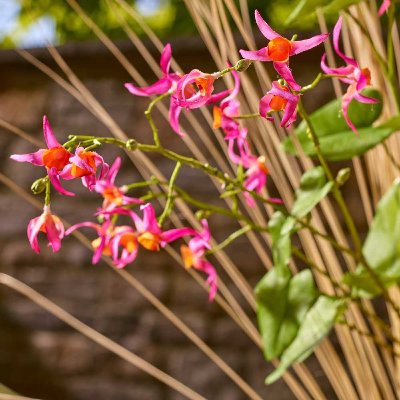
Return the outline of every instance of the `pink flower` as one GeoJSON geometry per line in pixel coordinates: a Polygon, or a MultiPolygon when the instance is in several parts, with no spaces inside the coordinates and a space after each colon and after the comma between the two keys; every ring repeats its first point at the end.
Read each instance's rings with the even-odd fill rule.
{"type": "Polygon", "coordinates": [[[112,237],[114,233],[114,227],[110,219],[106,219],[101,225],[88,221],[76,224],[70,227],[65,233],[67,235],[71,234],[75,230],[82,227],[89,227],[95,229],[99,237],[92,241],[92,245],[94,252],[92,259],[92,264],[97,264],[99,261],[102,255],[111,256],[111,252],[110,243],[112,237]]]}
{"type": "Polygon", "coordinates": [[[87,151],[82,147],[77,147],[75,151],[75,155],[70,158],[69,162],[59,174],[61,178],[68,180],[77,178],[81,178],[84,186],[91,190],[95,187],[97,179],[102,180],[107,173],[109,168],[108,164],[104,162],[104,160],[97,152],[87,151]],[[96,172],[100,169],[99,177],[97,177],[96,172]]]}
{"type": "Polygon", "coordinates": [[[204,229],[200,232],[195,232],[195,236],[190,240],[188,245],[181,245],[181,253],[185,268],[188,269],[192,267],[207,274],[207,283],[210,287],[209,298],[210,302],[214,299],[217,292],[217,274],[214,266],[206,260],[204,258],[204,254],[206,250],[211,248],[210,241],[211,237],[207,221],[204,219],[201,222],[204,229]]]}
{"type": "Polygon", "coordinates": [[[278,82],[274,81],[272,84],[273,88],[261,99],[259,107],[259,112],[261,116],[270,120],[274,120],[268,114],[274,111],[285,111],[281,122],[281,126],[284,127],[289,128],[296,119],[297,114],[296,110],[300,95],[296,95],[290,92],[290,90],[285,86],[280,85],[278,82]]]}
{"type": "Polygon", "coordinates": [[[169,243],[187,235],[193,235],[195,231],[191,228],[180,228],[163,231],[162,230],[157,221],[154,209],[150,202],[141,206],[140,208],[143,212],[143,218],[141,218],[134,212],[130,210],[121,208],[116,208],[110,211],[100,211],[100,214],[108,215],[119,214],[129,215],[132,219],[136,228],[138,244],[150,251],[158,251],[169,243]]]}
{"type": "Polygon", "coordinates": [[[215,129],[222,128],[226,135],[224,139],[229,139],[237,137],[239,135],[240,125],[235,118],[239,115],[239,111],[240,103],[236,98],[239,92],[240,88],[240,80],[238,72],[233,70],[232,73],[235,83],[234,87],[231,93],[225,98],[221,101],[220,106],[214,106],[213,111],[213,126],[215,129]]]}
{"type": "Polygon", "coordinates": [[[115,228],[113,236],[110,242],[111,253],[114,265],[118,268],[123,268],[127,265],[131,263],[136,259],[138,252],[138,243],[137,234],[132,227],[126,226],[123,226],[115,228]],[[121,254],[119,249],[121,248],[121,254]]]}
{"type": "Polygon", "coordinates": [[[136,198],[125,196],[126,188],[124,187],[119,187],[115,186],[114,182],[120,168],[121,164],[121,158],[117,157],[112,165],[109,170],[107,175],[102,179],[97,181],[94,187],[95,191],[101,194],[104,199],[102,209],[108,211],[123,205],[134,204],[141,204],[144,202],[141,200],[136,198]]]}
{"type": "Polygon", "coordinates": [[[207,74],[196,69],[181,77],[177,84],[177,87],[171,97],[171,102],[169,116],[171,126],[180,136],[184,136],[184,133],[180,130],[179,123],[179,118],[182,108],[184,108],[188,110],[198,108],[204,105],[211,104],[219,101],[229,94],[231,90],[226,90],[216,94],[213,94],[214,86],[213,86],[215,79],[219,78],[219,74],[207,74]]]}
{"type": "Polygon", "coordinates": [[[36,165],[45,167],[50,180],[55,189],[63,195],[74,196],[74,193],[67,191],[61,186],[60,179],[60,174],[66,165],[68,165],[71,155],[57,140],[51,128],[48,120],[45,115],[43,118],[43,128],[44,138],[48,148],[46,149],[40,149],[34,153],[10,155],[10,158],[19,162],[28,162],[36,165]]]}
{"type": "Polygon", "coordinates": [[[256,22],[261,32],[269,41],[268,45],[257,51],[252,51],[240,50],[240,53],[243,58],[251,60],[266,61],[272,61],[275,69],[289,85],[294,90],[300,90],[301,86],[297,84],[292,75],[289,65],[289,57],[311,49],[326,40],[329,35],[325,34],[315,36],[309,39],[298,41],[291,41],[281,36],[272,29],[263,19],[258,11],[256,9],[255,14],[256,22]]]}
{"type": "Polygon", "coordinates": [[[163,72],[163,77],[152,85],[151,85],[146,88],[141,88],[137,87],[130,83],[126,83],[124,86],[129,92],[137,96],[141,96],[148,97],[154,95],[159,95],[167,93],[173,86],[176,86],[176,83],[180,78],[178,74],[172,73],[169,72],[171,61],[172,53],[171,49],[171,45],[168,43],[164,48],[161,55],[160,64],[161,71],[163,72]]]}
{"type": "Polygon", "coordinates": [[[339,18],[334,28],[333,35],[333,43],[335,51],[347,64],[346,66],[337,68],[329,68],[325,62],[326,58],[326,54],[324,54],[321,60],[321,67],[324,72],[328,74],[339,75],[344,75],[340,80],[349,85],[346,93],[342,98],[342,109],[344,118],[351,129],[357,134],[357,129],[348,117],[348,109],[350,102],[354,99],[362,103],[373,104],[378,102],[378,100],[362,95],[361,90],[371,83],[371,76],[368,68],[361,69],[357,61],[347,56],[340,51],[339,45],[339,41],[342,23],[342,17],[339,18]]]}
{"type": "MultiPolygon", "coordinates": [[[[266,185],[267,181],[267,176],[269,172],[265,164],[265,157],[263,156],[258,157],[248,154],[250,155],[243,155],[242,158],[243,162],[243,166],[248,169],[246,173],[247,177],[243,185],[247,190],[252,191],[254,190],[259,195],[266,185]]],[[[245,192],[244,195],[250,208],[255,206],[255,202],[252,196],[247,192],[245,192]]]]}
{"type": "Polygon", "coordinates": [[[378,12],[379,16],[381,16],[387,11],[391,4],[391,0],[383,0],[383,1],[380,7],[378,12]]]}
{"type": "Polygon", "coordinates": [[[47,236],[48,242],[48,246],[52,247],[53,253],[59,250],[61,246],[61,241],[64,236],[64,227],[62,222],[59,217],[51,213],[50,206],[45,206],[42,214],[38,217],[32,219],[29,223],[27,229],[27,233],[28,237],[31,247],[36,253],[40,253],[40,249],[37,237],[40,232],[44,232],[47,236]]]}

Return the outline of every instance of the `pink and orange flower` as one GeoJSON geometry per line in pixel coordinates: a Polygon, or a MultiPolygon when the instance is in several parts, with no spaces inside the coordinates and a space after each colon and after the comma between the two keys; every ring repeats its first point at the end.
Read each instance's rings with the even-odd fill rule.
{"type": "Polygon", "coordinates": [[[210,302],[215,298],[217,291],[217,275],[215,267],[204,258],[205,251],[211,248],[210,242],[211,236],[209,229],[207,220],[204,219],[201,221],[203,229],[199,232],[195,231],[194,237],[189,241],[188,245],[181,245],[181,253],[184,265],[188,269],[192,267],[207,274],[207,283],[210,287],[209,298],[210,302]]]}
{"type": "Polygon", "coordinates": [[[261,32],[269,41],[266,47],[261,48],[260,50],[255,51],[239,50],[242,57],[249,60],[262,61],[272,61],[275,69],[278,73],[289,85],[294,90],[300,90],[301,86],[294,80],[292,73],[289,67],[289,60],[291,56],[296,55],[309,50],[317,46],[326,40],[329,34],[323,34],[315,36],[309,39],[297,41],[284,38],[272,29],[261,16],[257,9],[255,12],[255,18],[257,25],[261,32]]]}
{"type": "Polygon", "coordinates": [[[40,253],[40,247],[38,241],[38,235],[41,231],[47,235],[48,242],[48,246],[52,248],[53,252],[57,252],[61,246],[61,240],[63,239],[65,232],[64,226],[60,218],[51,213],[50,206],[45,206],[42,214],[38,217],[32,219],[28,224],[27,231],[28,239],[30,243],[31,247],[36,253],[40,253]]]}
{"type": "Polygon", "coordinates": [[[102,209],[106,211],[109,211],[115,208],[120,207],[124,205],[135,204],[141,204],[144,202],[139,199],[131,197],[125,195],[126,191],[126,186],[119,187],[114,184],[117,175],[121,166],[121,158],[117,157],[104,178],[97,181],[94,187],[94,190],[102,195],[104,199],[102,209]]]}
{"type": "Polygon", "coordinates": [[[361,92],[365,87],[371,84],[371,75],[368,68],[360,68],[358,62],[342,53],[339,46],[339,42],[342,24],[342,17],[339,17],[333,32],[333,43],[335,51],[346,63],[346,66],[335,68],[328,67],[325,61],[326,59],[326,54],[324,54],[321,60],[321,68],[326,74],[339,75],[344,75],[339,80],[349,85],[346,93],[342,98],[342,109],[344,118],[351,129],[357,134],[357,129],[348,116],[348,107],[353,99],[362,103],[373,104],[377,103],[379,100],[362,95],[361,92]]]}
{"type": "Polygon", "coordinates": [[[43,118],[43,132],[45,141],[48,148],[46,149],[40,149],[34,153],[22,154],[15,154],[10,156],[11,159],[20,162],[28,162],[32,164],[45,167],[50,181],[56,190],[63,195],[74,196],[75,194],[63,188],[60,182],[60,176],[65,167],[69,164],[72,154],[65,149],[57,140],[52,130],[49,121],[45,115],[43,118]]]}
{"type": "Polygon", "coordinates": [[[260,101],[259,108],[259,112],[261,116],[270,120],[274,120],[270,113],[275,111],[276,112],[283,111],[284,113],[281,122],[281,126],[288,128],[296,121],[297,111],[297,105],[299,101],[300,95],[293,94],[288,87],[281,85],[275,80],[272,84],[272,88],[260,101]]]}

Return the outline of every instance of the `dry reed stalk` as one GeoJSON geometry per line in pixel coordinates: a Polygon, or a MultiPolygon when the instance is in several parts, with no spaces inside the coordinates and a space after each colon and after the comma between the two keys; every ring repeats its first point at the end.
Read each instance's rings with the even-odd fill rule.
{"type": "MultiPolygon", "coordinates": [[[[113,265],[112,261],[109,257],[103,256],[102,259],[110,268],[130,285],[134,288],[160,312],[165,317],[176,327],[207,356],[245,393],[251,398],[249,399],[262,400],[256,392],[220,357],[186,324],[172,311],[167,307],[140,282],[131,274],[124,270],[115,269],[113,265]]],[[[6,176],[0,172],[0,181],[25,200],[38,209],[42,209],[42,204],[31,195],[21,188],[6,176]]],[[[90,250],[92,249],[91,241],[84,235],[80,232],[76,231],[72,233],[84,246],[90,250]]],[[[69,227],[68,221],[63,220],[64,226],[69,227]]]]}

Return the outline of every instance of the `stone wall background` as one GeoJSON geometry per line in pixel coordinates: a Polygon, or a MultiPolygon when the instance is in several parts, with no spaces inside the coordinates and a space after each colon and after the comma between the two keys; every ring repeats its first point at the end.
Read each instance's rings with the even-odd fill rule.
{"type": "MultiPolygon", "coordinates": [[[[0,270],[20,279],[83,321],[196,390],[209,399],[237,400],[247,398],[222,372],[138,293],[105,265],[91,266],[91,253],[73,238],[65,238],[61,251],[54,255],[43,246],[41,255],[31,252],[26,236],[26,223],[39,212],[4,186],[0,185],[0,270]]],[[[174,400],[182,397],[158,382],[77,333],[28,300],[6,288],[0,287],[0,382],[27,396],[50,400],[174,400]]],[[[262,384],[268,370],[260,352],[216,304],[208,304],[206,293],[166,253],[154,254],[142,252],[138,260],[126,268],[178,315],[246,380],[266,398],[277,400],[294,398],[282,381],[267,388],[262,384]]],[[[43,114],[47,115],[57,136],[61,140],[71,133],[108,135],[105,128],[74,99],[56,84],[13,52],[0,52],[0,116],[42,140],[41,122],[43,114]]],[[[143,114],[149,100],[132,97],[121,85],[131,79],[110,54],[97,43],[64,46],[61,51],[73,69],[127,133],[141,141],[151,141],[149,128],[143,114]]],[[[33,145],[0,128],[0,170],[28,191],[32,181],[41,176],[41,169],[8,160],[9,154],[33,151],[33,145]]],[[[100,203],[97,196],[70,184],[79,195],[75,198],[54,198],[53,210],[72,223],[88,219],[100,203]]],[[[182,39],[173,44],[175,56],[186,70],[197,67],[206,71],[215,70],[210,57],[198,39],[182,39]]],[[[252,284],[258,281],[265,271],[257,256],[249,254],[247,241],[241,238],[229,250],[229,254],[252,284]]],[[[217,201],[217,195],[206,176],[185,168],[178,182],[197,197],[210,201],[217,201]]],[[[297,68],[300,81],[309,81],[316,73],[320,51],[299,58],[297,68]]],[[[138,55],[128,43],[120,43],[124,52],[149,82],[155,79],[138,55]]],[[[210,223],[214,236],[221,240],[235,228],[230,221],[213,218],[210,223]]],[[[164,119],[156,118],[157,123],[170,146],[179,151],[185,151],[178,137],[173,134],[164,119]]],[[[133,182],[140,177],[125,155],[119,183],[133,182]]],[[[314,108],[324,102],[330,88],[322,84],[320,94],[308,100],[314,108]]],[[[153,157],[158,167],[168,175],[173,165],[162,159],[153,157]]],[[[34,55],[54,66],[45,50],[36,50],[34,55]]],[[[109,163],[118,152],[108,148],[102,151],[109,163]]],[[[318,379],[324,379],[318,365],[311,359],[311,364],[318,379]]],[[[335,398],[327,384],[326,391],[330,398],[335,398]]]]}

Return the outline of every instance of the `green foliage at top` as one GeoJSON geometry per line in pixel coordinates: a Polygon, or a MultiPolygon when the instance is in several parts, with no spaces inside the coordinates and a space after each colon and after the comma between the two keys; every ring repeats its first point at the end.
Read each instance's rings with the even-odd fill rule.
{"type": "MultiPolygon", "coordinates": [[[[371,126],[379,117],[382,111],[383,105],[382,97],[379,91],[370,88],[363,91],[365,95],[379,100],[378,104],[364,104],[354,100],[350,103],[348,114],[350,118],[358,129],[359,135],[350,130],[343,116],[341,108],[341,99],[337,99],[328,103],[310,115],[311,122],[320,142],[320,149],[325,159],[331,161],[337,161],[348,160],[352,158],[363,154],[375,146],[381,143],[400,128],[400,120],[396,117],[385,123],[376,127],[371,126]]],[[[315,148],[308,134],[306,124],[303,122],[296,128],[295,133],[306,155],[312,156],[316,155],[315,148]]],[[[285,151],[293,155],[297,155],[296,147],[293,140],[290,136],[283,141],[283,147],[285,151]]]]}
{"type": "MultiPolygon", "coordinates": [[[[2,38],[2,47],[13,47],[17,46],[23,34],[26,33],[27,29],[44,16],[49,17],[55,22],[56,28],[57,43],[61,44],[70,41],[80,41],[97,39],[93,33],[69,5],[66,0],[14,0],[21,6],[17,18],[18,26],[6,36],[2,38]]],[[[251,21],[256,30],[253,10],[258,9],[269,23],[277,30],[282,31],[288,28],[294,28],[299,31],[312,29],[316,27],[315,9],[319,6],[327,13],[328,21],[331,15],[331,22],[337,19],[337,11],[341,8],[358,1],[356,0],[338,0],[334,1],[320,0],[247,0],[251,21]]],[[[152,16],[142,16],[159,37],[169,37],[196,34],[196,27],[192,20],[183,0],[160,0],[160,7],[152,16]]],[[[113,39],[120,39],[126,37],[114,8],[110,4],[116,5],[115,0],[86,0],[77,2],[107,35],[113,39]]],[[[140,27],[131,17],[127,17],[130,26],[139,35],[143,33],[140,27]]],[[[125,0],[128,4],[132,5],[137,9],[136,4],[138,0],[125,0]]],[[[235,31],[236,27],[227,11],[228,20],[235,31]]],[[[235,3],[239,8],[239,1],[235,3]]]]}

